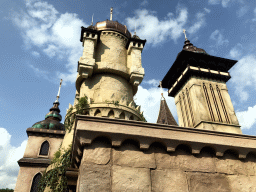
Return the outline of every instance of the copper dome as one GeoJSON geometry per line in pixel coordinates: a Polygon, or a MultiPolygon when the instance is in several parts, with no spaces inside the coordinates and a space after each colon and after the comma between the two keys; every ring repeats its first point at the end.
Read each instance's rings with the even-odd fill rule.
{"type": "Polygon", "coordinates": [[[65,130],[64,125],[65,124],[60,123],[62,117],[59,113],[60,111],[58,105],[59,107],[59,103],[60,102],[56,101],[52,104],[54,105],[50,110],[50,112],[46,114],[45,119],[45,120],[40,121],[36,123],[31,127],[34,128],[45,129],[56,130],[65,130]]]}
{"type": "Polygon", "coordinates": [[[105,21],[97,22],[95,26],[93,27],[95,30],[102,31],[107,31],[107,30],[120,32],[121,33],[127,37],[128,38],[132,37],[131,36],[131,34],[128,30],[126,26],[121,24],[117,21],[113,21],[107,20],[105,21]]]}

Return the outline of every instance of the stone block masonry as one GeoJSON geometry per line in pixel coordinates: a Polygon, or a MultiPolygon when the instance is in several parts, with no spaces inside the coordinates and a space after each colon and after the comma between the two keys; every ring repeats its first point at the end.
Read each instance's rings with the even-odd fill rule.
{"type": "Polygon", "coordinates": [[[256,191],[256,156],[255,149],[249,146],[255,142],[256,138],[252,136],[216,132],[171,126],[158,125],[154,124],[93,117],[78,116],[77,125],[74,133],[80,137],[73,142],[73,166],[79,170],[78,178],[76,187],[78,192],[87,191],[95,191],[118,192],[124,191],[139,192],[229,192],[251,192],[256,191]],[[204,146],[202,143],[197,145],[193,144],[193,139],[200,141],[199,133],[204,134],[204,146]],[[179,129],[187,134],[182,137],[180,143],[172,137],[181,137],[178,132],[179,129]],[[157,139],[157,134],[161,134],[161,139],[157,139]],[[210,135],[214,144],[207,138],[210,135]],[[163,137],[164,132],[169,139],[163,137]],[[231,140],[236,139],[236,145],[231,140]],[[140,136],[135,135],[139,131],[140,136]],[[81,151],[81,153],[74,153],[76,151],[81,151]],[[239,151],[240,147],[244,149],[239,151]],[[145,134],[142,130],[146,130],[145,134]],[[243,146],[246,143],[247,147],[243,146]],[[245,143],[243,139],[247,140],[245,143]]]}
{"type": "Polygon", "coordinates": [[[175,152],[166,152],[165,147],[158,143],[151,145],[149,149],[145,151],[141,151],[138,144],[132,140],[127,140],[124,144],[117,148],[113,148],[107,138],[97,138],[91,145],[84,147],[82,159],[79,169],[79,176],[77,186],[77,191],[105,191],[111,192],[128,191],[137,192],[135,191],[156,192],[212,192],[255,191],[256,175],[255,167],[256,165],[256,156],[250,155],[245,159],[239,160],[236,155],[231,151],[227,151],[223,157],[216,157],[211,148],[204,148],[199,155],[192,155],[188,146],[184,145],[180,145],[175,152]]]}

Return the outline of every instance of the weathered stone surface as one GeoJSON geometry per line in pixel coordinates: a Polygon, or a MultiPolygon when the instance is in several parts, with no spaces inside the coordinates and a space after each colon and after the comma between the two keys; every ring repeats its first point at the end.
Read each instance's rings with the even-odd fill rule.
{"type": "Polygon", "coordinates": [[[30,191],[31,189],[31,184],[35,175],[40,172],[43,173],[43,172],[45,169],[46,168],[30,167],[20,167],[19,174],[18,172],[18,177],[15,188],[15,192],[21,192],[30,191]]]}
{"type": "Polygon", "coordinates": [[[131,167],[152,168],[156,168],[154,153],[146,152],[144,152],[142,151],[132,144],[126,144],[117,149],[113,149],[113,164],[116,165],[122,165],[131,167]]]}
{"type": "Polygon", "coordinates": [[[88,164],[92,163],[93,164],[107,164],[110,160],[111,149],[107,144],[100,142],[98,142],[84,148],[82,161],[88,164]]]}
{"type": "Polygon", "coordinates": [[[256,175],[256,157],[253,155],[249,154],[249,156],[248,154],[245,162],[245,170],[247,175],[256,175]]]}
{"type": "Polygon", "coordinates": [[[159,169],[177,169],[185,171],[190,171],[211,172],[216,172],[215,163],[215,159],[211,155],[207,153],[203,153],[196,156],[196,157],[181,149],[180,149],[173,153],[169,153],[169,154],[165,152],[159,153],[155,153],[155,156],[158,170],[159,169]]]}
{"type": "Polygon", "coordinates": [[[231,190],[233,192],[255,192],[256,190],[256,177],[254,176],[234,175],[228,175],[227,177],[229,181],[231,190]]]}
{"type": "Polygon", "coordinates": [[[188,186],[187,182],[186,175],[183,171],[178,170],[174,170],[166,169],[164,170],[153,170],[151,171],[152,187],[152,191],[157,192],[188,192],[188,186]]]}
{"type": "Polygon", "coordinates": [[[231,174],[242,175],[247,175],[247,170],[248,170],[245,163],[241,160],[237,159],[237,158],[230,154],[225,154],[223,158],[216,159],[216,171],[219,173],[231,174]]]}
{"type": "Polygon", "coordinates": [[[78,182],[78,188],[77,186],[78,192],[98,191],[103,192],[110,192],[111,190],[111,182],[110,169],[110,165],[104,165],[86,164],[82,163],[80,166],[78,182]]]}
{"type": "Polygon", "coordinates": [[[150,171],[150,169],[144,168],[135,168],[127,167],[115,166],[115,164],[112,168],[112,175],[113,173],[112,180],[112,192],[119,192],[123,191],[130,192],[150,192],[151,190],[150,171]]]}
{"type": "Polygon", "coordinates": [[[218,174],[204,173],[187,173],[189,188],[189,192],[231,192],[229,185],[229,181],[225,175],[218,174]]]}

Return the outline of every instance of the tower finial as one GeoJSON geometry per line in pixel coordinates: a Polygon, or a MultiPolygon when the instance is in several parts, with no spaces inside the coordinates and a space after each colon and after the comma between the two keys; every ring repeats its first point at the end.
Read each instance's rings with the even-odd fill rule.
{"type": "Polygon", "coordinates": [[[135,28],[134,35],[136,35],[136,21],[135,24],[135,28]]]}
{"type": "Polygon", "coordinates": [[[59,90],[57,96],[57,100],[54,102],[58,102],[60,91],[62,82],[62,78],[60,81],[60,83],[59,90]]]}
{"type": "Polygon", "coordinates": [[[91,24],[93,27],[93,19],[94,13],[92,16],[92,20],[91,24]]]}
{"type": "Polygon", "coordinates": [[[111,7],[110,10],[110,21],[112,21],[113,9],[113,7],[111,7]]]}
{"type": "Polygon", "coordinates": [[[188,40],[186,35],[186,31],[187,30],[183,29],[183,32],[185,36],[185,40],[187,41],[188,40]]]}

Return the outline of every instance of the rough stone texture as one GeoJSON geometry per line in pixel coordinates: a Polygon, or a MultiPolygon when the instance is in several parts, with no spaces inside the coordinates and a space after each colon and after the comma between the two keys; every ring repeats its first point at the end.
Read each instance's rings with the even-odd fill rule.
{"type": "Polygon", "coordinates": [[[93,164],[101,164],[106,165],[110,160],[111,148],[106,144],[102,142],[96,142],[98,143],[94,143],[94,144],[84,148],[82,161],[88,164],[92,163],[93,164]]]}
{"type": "Polygon", "coordinates": [[[246,163],[242,162],[244,161],[242,160],[237,159],[234,155],[230,154],[224,154],[224,157],[216,159],[216,171],[219,173],[231,174],[242,175],[246,175],[248,174],[247,171],[246,163]]]}
{"type": "Polygon", "coordinates": [[[31,190],[32,181],[35,175],[39,172],[44,173],[42,172],[46,169],[45,168],[31,167],[20,167],[19,174],[18,172],[18,177],[15,188],[14,192],[27,192],[31,190]]]}
{"type": "Polygon", "coordinates": [[[133,167],[150,168],[156,168],[155,160],[154,155],[153,153],[149,153],[141,151],[139,148],[132,144],[126,144],[121,147],[117,149],[113,149],[113,164],[117,165],[133,167]]]}
{"type": "Polygon", "coordinates": [[[110,31],[106,31],[102,32],[100,37],[100,41],[97,47],[95,58],[99,69],[105,69],[103,68],[119,70],[123,72],[127,72],[127,51],[125,47],[125,46],[127,42],[127,38],[124,36],[116,32],[110,31]]]}
{"type": "Polygon", "coordinates": [[[79,175],[77,189],[78,192],[98,191],[103,192],[107,192],[111,191],[111,184],[110,169],[110,165],[98,165],[81,163],[79,170],[79,175]]]}
{"type": "Polygon", "coordinates": [[[150,170],[151,169],[143,168],[135,168],[127,167],[115,166],[115,164],[112,168],[112,175],[113,173],[112,180],[112,192],[119,192],[123,191],[130,192],[150,192],[151,190],[150,170]]]}
{"type": "Polygon", "coordinates": [[[188,192],[188,188],[186,176],[185,172],[179,170],[175,170],[165,169],[163,170],[152,170],[151,173],[152,191],[155,192],[188,192]]]}
{"type": "Polygon", "coordinates": [[[255,192],[256,190],[256,177],[254,176],[249,177],[244,175],[228,175],[227,177],[229,181],[230,185],[230,191],[235,192],[255,192]]]}
{"type": "Polygon", "coordinates": [[[189,192],[230,192],[229,182],[228,178],[224,175],[219,174],[201,173],[187,173],[188,180],[189,186],[189,192]]]}
{"type": "Polygon", "coordinates": [[[49,143],[49,153],[48,158],[52,159],[54,154],[58,149],[60,146],[63,139],[61,138],[44,137],[36,136],[29,136],[25,151],[25,152],[23,157],[32,158],[37,158],[39,155],[40,150],[41,146],[44,141],[48,141],[49,143]]]}
{"type": "Polygon", "coordinates": [[[159,152],[155,153],[155,156],[158,170],[159,169],[177,169],[185,171],[190,171],[211,172],[215,172],[215,158],[211,158],[213,157],[209,154],[207,153],[200,154],[196,156],[196,157],[190,154],[183,149],[178,149],[176,152],[172,153],[168,153],[164,152],[160,153],[159,152]]]}

